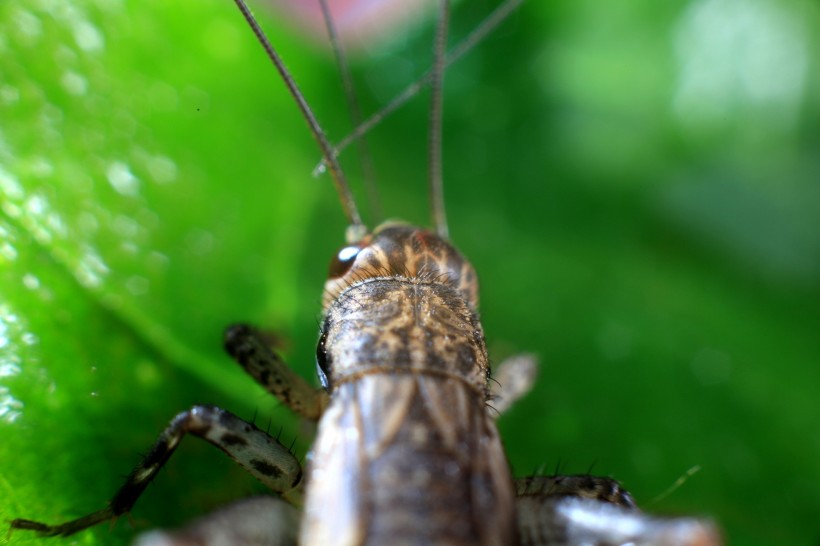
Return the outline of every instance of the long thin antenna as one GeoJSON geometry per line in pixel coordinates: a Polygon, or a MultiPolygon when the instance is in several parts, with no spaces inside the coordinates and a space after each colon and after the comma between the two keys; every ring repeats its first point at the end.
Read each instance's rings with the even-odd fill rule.
{"type": "Polygon", "coordinates": [[[308,124],[312,133],[320,148],[324,157],[324,162],[328,166],[345,213],[352,225],[347,233],[364,232],[363,224],[347,182],[330,144],[320,125],[290,73],[257,22],[244,0],[234,0],[239,9],[276,68],[297,104],[308,124]]]}
{"type": "MultiPolygon", "coordinates": [[[[336,157],[353,142],[360,139],[383,120],[388,117],[426,86],[432,82],[432,68],[414,82],[409,85],[383,108],[368,118],[337,144],[333,151],[336,157]]],[[[500,5],[477,27],[447,54],[445,67],[449,67],[460,59],[477,44],[487,37],[502,22],[516,9],[522,4],[525,0],[506,0],[500,5]]],[[[313,172],[321,171],[326,164],[327,160],[323,159],[313,172]]]]}
{"type": "MultiPolygon", "coordinates": [[[[361,109],[357,97],[349,65],[345,56],[328,4],[328,0],[320,0],[321,7],[330,43],[339,69],[349,113],[353,127],[357,127],[362,121],[361,109]]],[[[372,214],[376,220],[381,220],[383,216],[378,189],[376,181],[375,170],[367,141],[364,136],[357,140],[357,148],[361,166],[363,179],[372,214]]]]}
{"type": "Polygon", "coordinates": [[[442,129],[443,107],[443,83],[445,68],[445,58],[447,35],[449,24],[449,0],[440,0],[439,18],[434,45],[434,61],[432,71],[431,91],[430,128],[428,146],[429,160],[428,169],[430,206],[433,223],[439,236],[446,239],[449,235],[444,205],[442,163],[442,129]]]}

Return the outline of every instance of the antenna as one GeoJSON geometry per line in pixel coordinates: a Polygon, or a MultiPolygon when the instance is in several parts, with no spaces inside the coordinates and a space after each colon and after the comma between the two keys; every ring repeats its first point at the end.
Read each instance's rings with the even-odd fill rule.
{"type": "MultiPolygon", "coordinates": [[[[350,68],[344,53],[328,4],[328,0],[319,0],[328,35],[341,77],[349,114],[354,128],[360,125],[362,121],[361,109],[356,94],[350,68]]],[[[362,137],[357,142],[357,149],[362,169],[362,175],[372,214],[378,220],[383,217],[372,157],[369,151],[366,138],[362,137]]]]}
{"type": "MultiPolygon", "coordinates": [[[[332,151],[336,157],[353,142],[360,139],[382,121],[393,113],[432,81],[432,68],[414,82],[409,85],[385,106],[356,127],[352,132],[339,142],[332,151]]],[[[477,27],[448,53],[445,62],[445,67],[448,67],[459,60],[476,45],[484,39],[520,5],[525,0],[505,0],[477,27]]],[[[326,165],[326,160],[322,159],[315,169],[314,173],[322,172],[326,165]]]]}
{"type": "Polygon", "coordinates": [[[311,132],[318,144],[324,157],[324,161],[329,169],[338,193],[344,211],[351,225],[348,229],[348,235],[366,232],[362,222],[353,197],[340,165],[326,136],[296,83],[251,12],[244,0],[234,0],[239,9],[276,68],[298,106],[309,126],[311,132]]]}
{"type": "Polygon", "coordinates": [[[431,89],[430,127],[428,148],[429,156],[429,194],[432,220],[438,235],[443,238],[448,238],[448,228],[444,205],[442,163],[442,128],[443,106],[443,84],[445,64],[445,56],[449,18],[449,0],[440,0],[439,16],[434,45],[434,59],[432,71],[431,89]]]}

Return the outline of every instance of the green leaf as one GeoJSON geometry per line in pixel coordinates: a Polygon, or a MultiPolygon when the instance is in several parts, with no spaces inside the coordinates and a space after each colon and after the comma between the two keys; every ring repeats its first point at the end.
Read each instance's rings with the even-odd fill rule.
{"type": "MultiPolygon", "coordinates": [[[[103,507],[141,451],[146,450],[173,415],[197,402],[223,404],[249,419],[256,409],[267,419],[272,413],[293,432],[293,422],[221,352],[221,332],[231,321],[246,320],[288,331],[296,316],[312,334],[321,279],[310,289],[300,280],[300,263],[309,246],[304,237],[316,195],[327,186],[308,177],[317,155],[307,137],[291,139],[288,134],[304,134],[304,126],[273,75],[262,86],[251,78],[263,59],[232,5],[190,2],[168,7],[159,1],[135,6],[104,2],[3,4],[2,9],[4,93],[0,185],[3,194],[2,237],[2,451],[3,520],[18,517],[60,521],[103,507]]],[[[145,499],[135,518],[168,525],[185,521],[185,506],[163,505],[162,498],[184,499],[198,514],[256,486],[245,477],[219,491],[226,478],[213,479],[213,458],[199,464],[184,448],[178,468],[145,499]]],[[[85,533],[81,540],[111,543],[108,529],[85,533]]],[[[121,542],[134,533],[122,522],[113,533],[121,542]]],[[[301,370],[311,373],[310,350],[304,347],[301,370]]],[[[15,533],[14,540],[27,541],[27,533],[15,533]]]]}

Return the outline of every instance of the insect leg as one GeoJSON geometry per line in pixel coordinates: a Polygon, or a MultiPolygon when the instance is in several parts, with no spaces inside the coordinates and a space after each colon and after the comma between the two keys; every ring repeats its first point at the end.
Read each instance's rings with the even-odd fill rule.
{"type": "Polygon", "coordinates": [[[291,498],[298,497],[302,473],[301,467],[296,457],[273,437],[229,412],[214,406],[201,405],[178,414],[161,434],[157,441],[143,459],[131,472],[106,508],[80,518],[56,525],[51,525],[24,519],[16,519],[11,522],[11,529],[33,530],[45,536],[68,535],[129,512],[139,497],[171,456],[185,434],[192,434],[202,438],[224,451],[261,482],[273,490],[291,498]]]}
{"type": "Polygon", "coordinates": [[[580,475],[576,476],[535,476],[516,480],[516,510],[521,546],[579,546],[593,544],[648,546],[717,546],[722,543],[719,534],[711,522],[693,518],[660,518],[648,516],[638,510],[631,496],[614,480],[608,478],[580,475]]]}
{"type": "Polygon", "coordinates": [[[243,324],[237,324],[226,328],[224,346],[229,355],[241,365],[245,371],[267,390],[295,412],[304,417],[314,421],[318,420],[327,404],[328,398],[325,391],[311,386],[304,378],[293,372],[275,352],[267,344],[263,335],[253,327],[243,324]]]}
{"type": "Polygon", "coordinates": [[[181,529],[172,531],[156,530],[145,533],[136,538],[133,546],[225,546],[295,546],[297,542],[298,529],[300,518],[299,510],[281,499],[267,496],[261,496],[241,500],[233,503],[195,521],[181,529]]]}
{"type": "Polygon", "coordinates": [[[500,415],[531,390],[537,375],[537,360],[534,354],[519,354],[508,358],[501,362],[493,376],[490,388],[490,404],[496,415],[500,415]]]}

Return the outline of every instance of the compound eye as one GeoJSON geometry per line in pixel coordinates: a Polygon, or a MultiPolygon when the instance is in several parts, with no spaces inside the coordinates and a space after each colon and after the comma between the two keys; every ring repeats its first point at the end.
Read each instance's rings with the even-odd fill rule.
{"type": "Polygon", "coordinates": [[[357,245],[343,247],[336,255],[331,262],[329,269],[329,278],[338,278],[343,276],[349,271],[362,247],[357,245]]]}
{"type": "Polygon", "coordinates": [[[330,391],[330,356],[327,351],[326,346],[327,332],[322,332],[320,339],[317,345],[316,358],[317,368],[317,372],[322,386],[325,390],[330,391]]]}

